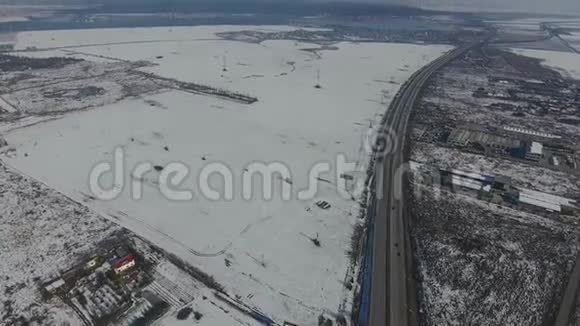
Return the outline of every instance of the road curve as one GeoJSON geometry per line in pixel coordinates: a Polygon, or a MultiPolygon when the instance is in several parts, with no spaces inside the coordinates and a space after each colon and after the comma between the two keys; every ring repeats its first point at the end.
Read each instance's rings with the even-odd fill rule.
{"type": "Polygon", "coordinates": [[[476,46],[483,42],[479,41],[452,50],[415,73],[401,88],[391,104],[384,118],[383,135],[395,135],[393,151],[381,157],[376,157],[375,170],[375,180],[376,211],[372,222],[374,229],[372,243],[372,262],[369,319],[369,326],[380,326],[384,325],[403,326],[416,324],[416,302],[414,290],[414,281],[412,273],[412,256],[407,228],[404,217],[405,208],[402,193],[402,176],[396,176],[405,162],[404,152],[409,116],[418,96],[428,80],[436,71],[476,46]]]}

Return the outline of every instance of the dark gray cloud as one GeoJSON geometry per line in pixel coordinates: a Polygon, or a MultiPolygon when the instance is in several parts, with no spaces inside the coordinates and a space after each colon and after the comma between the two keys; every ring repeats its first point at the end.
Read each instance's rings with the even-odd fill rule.
{"type": "MultiPolygon", "coordinates": [[[[457,10],[486,11],[512,11],[534,13],[559,14],[580,14],[580,0],[411,0],[406,2],[407,4],[424,7],[457,10]]],[[[377,0],[377,2],[386,2],[383,0],[377,0]]]]}

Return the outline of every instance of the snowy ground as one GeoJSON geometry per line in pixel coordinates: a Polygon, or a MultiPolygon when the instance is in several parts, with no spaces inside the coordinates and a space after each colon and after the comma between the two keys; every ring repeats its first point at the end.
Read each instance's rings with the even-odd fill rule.
{"type": "Polygon", "coordinates": [[[29,178],[21,176],[19,172],[0,164],[0,249],[0,303],[0,325],[16,325],[20,322],[27,321],[34,325],[61,325],[65,323],[80,325],[81,321],[77,318],[72,310],[57,300],[42,303],[39,290],[42,283],[50,281],[63,271],[72,267],[78,257],[93,250],[95,245],[111,233],[119,229],[116,225],[107,221],[44,185],[29,178]]]}
{"type": "MultiPolygon", "coordinates": [[[[149,273],[153,279],[151,283],[141,290],[142,293],[150,292],[170,305],[170,310],[157,324],[165,326],[195,325],[238,325],[257,326],[262,324],[253,318],[249,312],[248,307],[238,301],[238,298],[229,296],[224,293],[218,293],[213,289],[209,288],[193,276],[189,271],[192,267],[183,265],[183,262],[174,257],[170,257],[164,252],[141,239],[129,235],[132,247],[138,251],[148,262],[155,265],[149,273]],[[183,309],[191,309],[192,313],[188,316],[178,316],[183,309]]],[[[122,317],[130,319],[141,313],[137,310],[129,311],[122,317]]]]}
{"type": "Polygon", "coordinates": [[[0,78],[1,109],[10,113],[16,112],[22,115],[33,114],[42,115],[59,113],[111,104],[128,97],[136,97],[140,95],[153,93],[161,89],[160,85],[141,74],[137,74],[134,69],[145,66],[151,63],[130,63],[119,60],[115,61],[98,58],[98,62],[86,61],[84,57],[69,52],[57,54],[53,51],[46,51],[50,54],[43,56],[37,55],[44,52],[32,53],[31,57],[37,63],[28,62],[20,56],[8,56],[9,63],[2,63],[6,70],[0,78]],[[63,58],[58,61],[49,57],[59,56],[63,58]]]}
{"type": "Polygon", "coordinates": [[[543,64],[548,67],[557,70],[565,76],[576,79],[580,79],[580,54],[569,52],[550,51],[522,49],[511,49],[514,53],[538,59],[544,60],[543,64]]]}
{"type": "Polygon", "coordinates": [[[162,325],[182,325],[186,322],[191,324],[194,316],[178,322],[176,315],[180,308],[191,307],[201,315],[197,325],[260,325],[255,320],[214,295],[212,290],[169,261],[164,253],[153,249],[150,245],[78,203],[71,200],[47,186],[29,178],[21,176],[20,172],[0,164],[0,211],[2,215],[0,222],[0,294],[0,325],[84,325],[72,308],[55,296],[49,298],[42,294],[43,285],[57,278],[63,273],[99,252],[103,243],[109,244],[119,240],[132,242],[134,246],[151,263],[156,264],[153,283],[145,289],[158,295],[171,304],[171,310],[163,319],[162,325]]]}
{"type": "MultiPolygon", "coordinates": [[[[417,116],[416,121],[427,125],[434,123],[456,126],[479,125],[485,128],[494,128],[499,125],[525,128],[575,139],[580,133],[580,126],[570,123],[565,123],[564,117],[574,117],[576,106],[567,104],[575,99],[550,99],[554,104],[548,104],[547,99],[538,96],[525,87],[520,87],[515,84],[495,84],[490,81],[496,78],[520,78],[530,80],[541,80],[560,79],[571,74],[573,70],[559,72],[546,67],[537,58],[525,57],[493,48],[486,48],[485,50],[472,52],[470,58],[458,61],[447,67],[434,78],[434,82],[429,85],[421,104],[422,114],[417,116]],[[494,96],[482,98],[473,96],[479,87],[486,89],[493,89],[494,96]],[[557,113],[541,114],[541,108],[553,106],[560,108],[557,113]],[[484,60],[489,63],[484,67],[469,60],[484,60]],[[521,118],[513,114],[515,110],[522,110],[526,116],[521,118]],[[518,88],[521,96],[513,97],[508,94],[518,88]],[[499,109],[495,106],[506,105],[507,109],[499,109]],[[543,104],[537,105],[538,100],[543,104]]],[[[571,95],[576,93],[577,81],[570,79],[565,81],[571,95]]],[[[566,55],[571,59],[579,56],[572,53],[545,51],[549,55],[566,55]]],[[[570,64],[574,65],[575,61],[570,60],[570,64]]],[[[517,50],[524,52],[529,50],[517,50]]]]}
{"type": "MultiPolygon", "coordinates": [[[[143,43],[149,43],[166,44],[158,48],[166,48],[167,52],[174,52],[174,45],[185,42],[222,39],[215,34],[231,31],[248,30],[266,32],[292,31],[298,28],[287,26],[237,26],[223,25],[217,26],[173,27],[135,28],[113,29],[70,30],[50,31],[18,32],[15,50],[23,50],[29,47],[34,47],[41,49],[83,47],[91,45],[102,45],[106,50],[108,46],[116,44],[123,45],[133,45],[143,43]]],[[[147,53],[141,53],[141,56],[150,57],[147,53]]],[[[128,51],[126,47],[124,52],[128,51]]]]}
{"type": "Polygon", "coordinates": [[[580,51],[580,24],[575,26],[574,32],[568,32],[568,34],[562,35],[561,34],[561,38],[577,51],[580,51]]]}
{"type": "Polygon", "coordinates": [[[456,194],[447,194],[437,199],[426,196],[410,206],[415,215],[414,234],[417,258],[418,277],[421,287],[419,294],[421,304],[420,325],[543,325],[554,317],[567,279],[578,251],[577,231],[570,226],[559,222],[506,208],[499,209],[494,205],[456,194]]]}
{"type": "MultiPolygon", "coordinates": [[[[418,280],[421,325],[548,325],[554,318],[579,248],[577,222],[575,218],[560,218],[539,212],[532,214],[476,199],[477,194],[466,195],[443,192],[443,196],[435,197],[429,189],[426,194],[410,203],[418,280]]],[[[442,127],[496,130],[506,126],[523,126],[528,129],[557,134],[566,139],[573,139],[578,133],[577,126],[568,126],[547,115],[537,115],[531,109],[520,119],[513,116],[510,107],[495,109],[492,102],[526,108],[536,94],[523,92],[521,97],[502,96],[498,99],[493,96],[482,98],[472,95],[480,87],[492,94],[508,94],[509,89],[517,89],[517,83],[492,85],[488,82],[495,78],[538,80],[561,79],[560,75],[542,67],[537,61],[502,53],[485,46],[481,53],[477,51],[445,68],[432,82],[414,119],[423,124],[428,132],[442,127]]],[[[491,175],[504,175],[512,178],[514,185],[578,199],[579,184],[577,176],[533,166],[518,162],[472,154],[431,144],[415,142],[411,150],[411,159],[445,168],[451,168],[491,175]]],[[[578,77],[578,54],[550,51],[538,51],[515,49],[515,53],[546,60],[543,65],[557,68],[564,76],[578,77]]],[[[568,88],[575,90],[576,81],[568,80],[566,86],[555,87],[555,95],[541,100],[541,105],[562,102],[565,109],[568,101],[558,98],[558,90],[568,88]]],[[[564,109],[552,117],[560,117],[568,112],[564,109]]]]}
{"type": "MultiPolygon", "coordinates": [[[[359,206],[355,198],[347,200],[337,193],[335,162],[338,154],[345,154],[348,160],[364,169],[369,156],[364,149],[364,136],[371,123],[378,120],[399,87],[414,71],[447,51],[449,47],[396,44],[337,44],[337,49],[314,52],[301,50],[318,46],[287,41],[269,41],[257,44],[219,40],[212,34],[235,27],[211,27],[38,32],[19,34],[17,48],[32,46],[60,51],[59,47],[72,46],[88,58],[110,57],[126,60],[148,60],[158,65],[141,69],[164,76],[238,91],[258,97],[259,101],[250,106],[174,90],[122,101],[89,111],[70,113],[62,118],[10,131],[5,136],[12,149],[3,155],[3,160],[71,197],[81,201],[104,216],[129,228],[212,275],[232,293],[240,296],[248,305],[258,307],[277,321],[287,320],[304,325],[314,325],[320,312],[350,309],[350,295],[343,283],[349,269],[348,249],[359,206]],[[330,162],[333,170],[322,177],[330,182],[319,181],[319,192],[308,200],[283,201],[277,192],[271,201],[262,201],[260,189],[250,201],[242,199],[240,185],[245,165],[255,162],[284,162],[292,172],[293,193],[307,185],[309,168],[317,162],[330,162]],[[171,202],[164,198],[155,187],[156,172],[150,172],[140,181],[145,187],[143,200],[130,199],[129,170],[143,160],[159,165],[183,161],[192,171],[181,187],[195,191],[194,200],[186,202],[171,202]],[[126,187],[120,197],[111,201],[96,201],[91,199],[87,181],[92,166],[103,161],[113,161],[112,153],[118,146],[126,152],[126,187]],[[219,161],[232,168],[236,187],[232,201],[206,199],[197,191],[196,178],[204,165],[219,161]],[[333,206],[326,211],[314,204],[322,198],[333,206]],[[309,238],[318,237],[322,245],[317,248],[309,238]],[[319,82],[322,89],[313,88],[319,82]]],[[[287,27],[258,27],[262,30],[279,30],[287,27]]],[[[285,182],[275,179],[276,189],[285,182]]]]}
{"type": "Polygon", "coordinates": [[[539,39],[546,36],[546,32],[541,29],[539,22],[527,21],[506,21],[502,22],[494,21],[487,22],[492,25],[498,29],[496,37],[503,40],[528,40],[539,39]]]}

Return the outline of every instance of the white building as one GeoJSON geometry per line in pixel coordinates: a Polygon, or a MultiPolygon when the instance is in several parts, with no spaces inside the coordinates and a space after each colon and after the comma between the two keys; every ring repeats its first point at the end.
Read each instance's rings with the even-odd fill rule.
{"type": "Polygon", "coordinates": [[[528,151],[526,154],[526,159],[533,161],[540,161],[540,160],[543,156],[543,144],[538,142],[533,141],[535,142],[532,142],[528,149],[528,151]]]}
{"type": "Polygon", "coordinates": [[[573,209],[577,209],[577,202],[574,200],[550,194],[528,189],[520,189],[519,199],[521,203],[522,203],[538,207],[546,210],[547,211],[561,213],[564,208],[573,209]]]}

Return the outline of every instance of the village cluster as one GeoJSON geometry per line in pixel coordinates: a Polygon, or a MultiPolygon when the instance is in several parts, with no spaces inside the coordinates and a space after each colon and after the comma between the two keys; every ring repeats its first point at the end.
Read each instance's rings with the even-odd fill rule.
{"type": "Polygon", "coordinates": [[[153,280],[150,274],[151,264],[132,248],[126,245],[121,245],[98,254],[70,269],[61,273],[58,277],[49,281],[44,284],[45,295],[58,297],[65,303],[72,307],[87,325],[100,325],[112,322],[129,325],[137,325],[140,319],[160,318],[171,307],[157,295],[150,291],[143,291],[153,280]]]}

